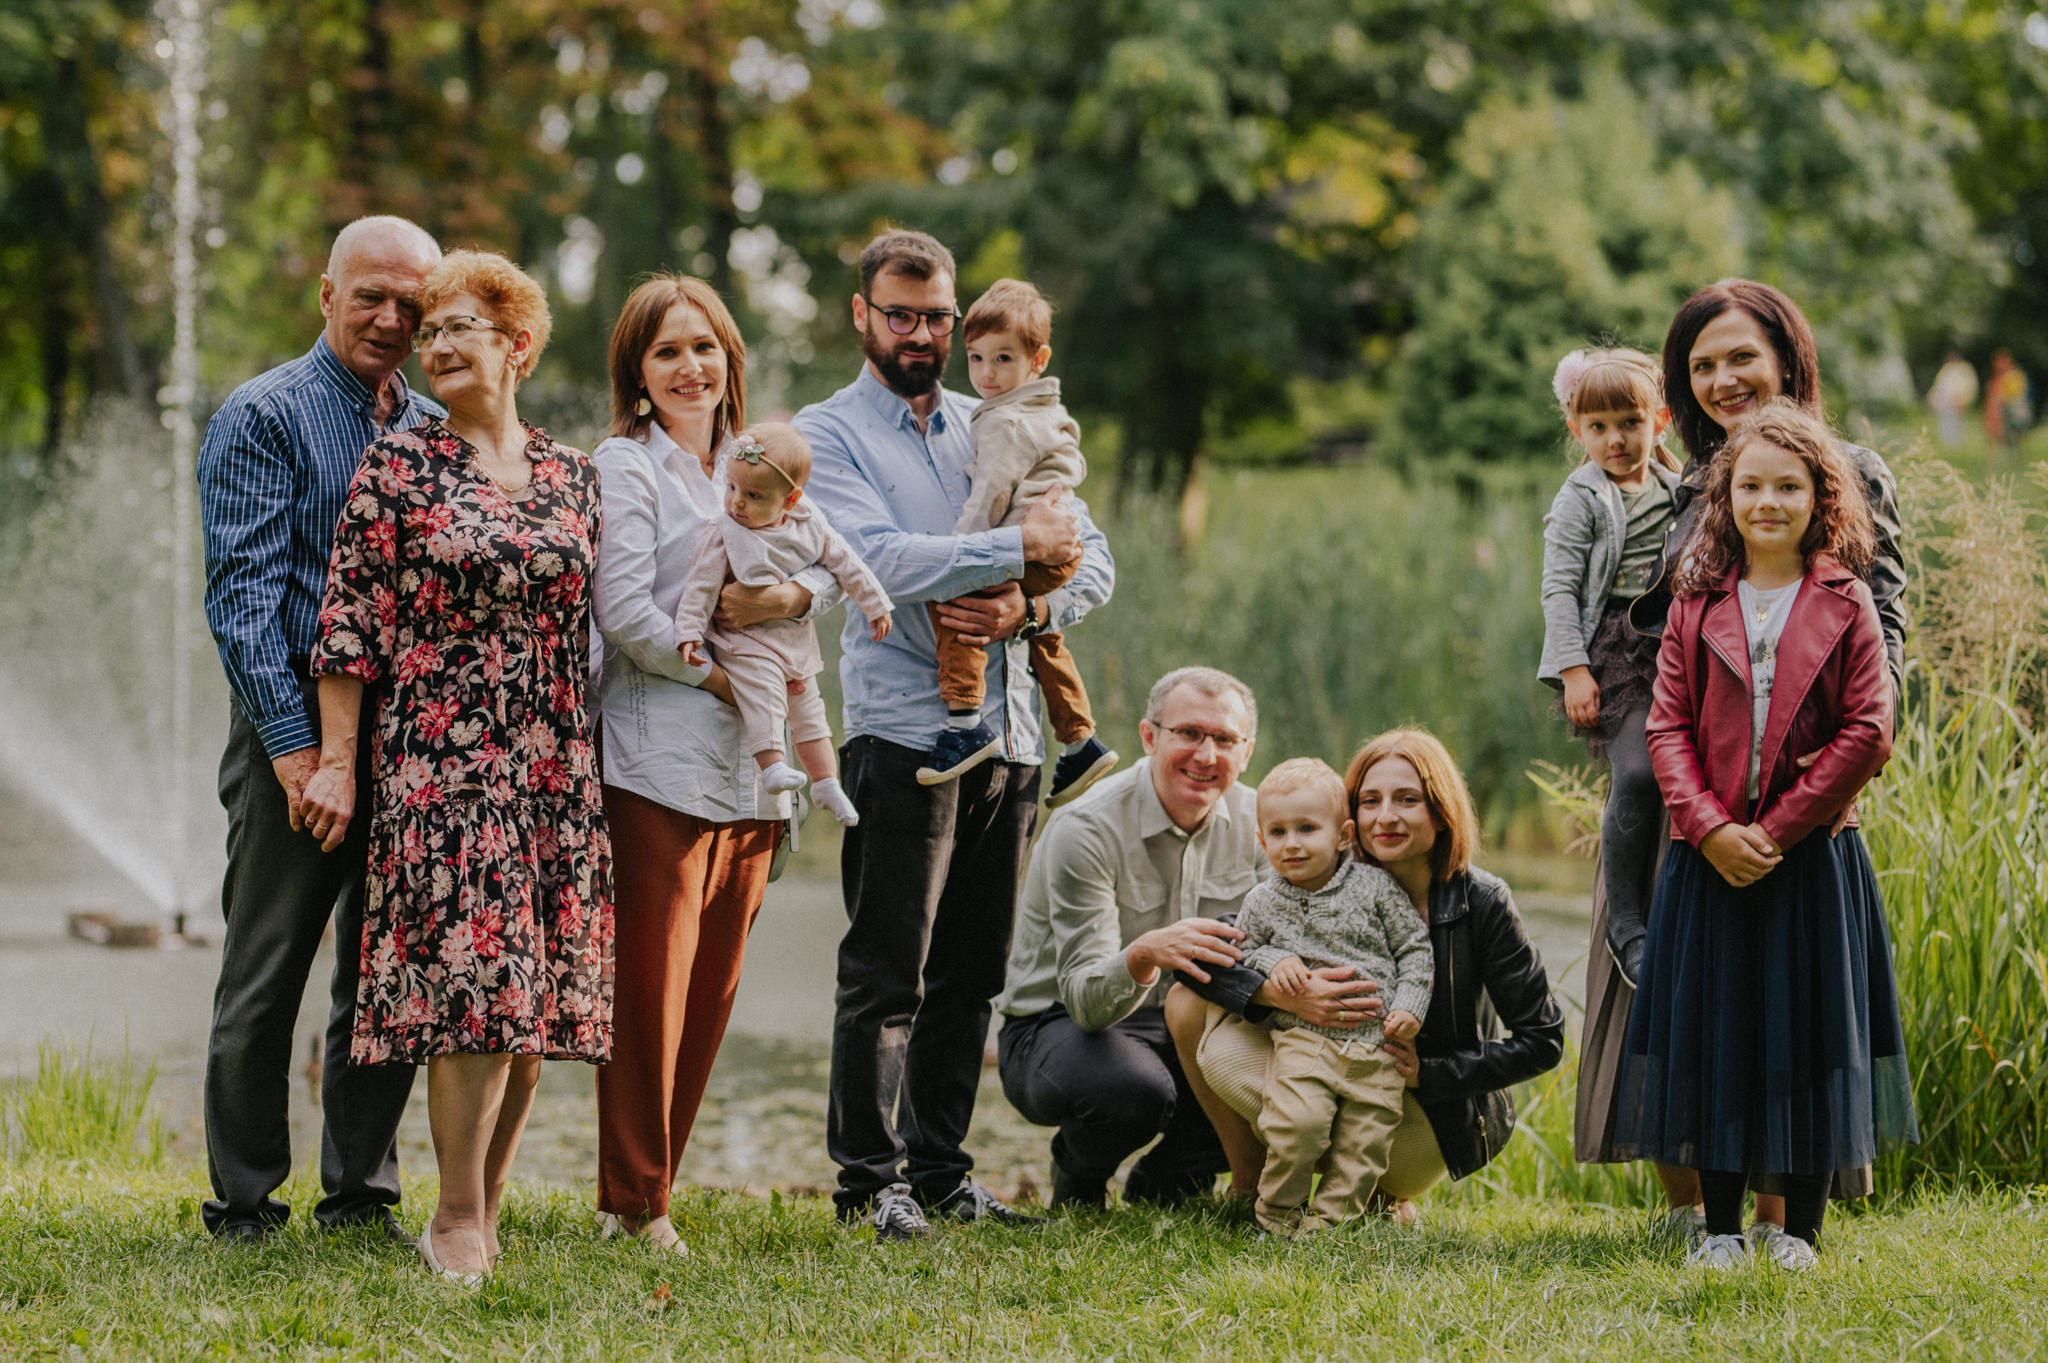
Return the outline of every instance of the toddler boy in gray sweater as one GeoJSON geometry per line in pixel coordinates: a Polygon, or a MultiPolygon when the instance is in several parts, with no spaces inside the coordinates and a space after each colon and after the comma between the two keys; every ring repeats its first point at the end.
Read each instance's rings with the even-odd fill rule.
{"type": "Polygon", "coordinates": [[[1402,1115],[1404,1080],[1380,1048],[1382,1040],[1412,1041],[1431,1000],[1434,964],[1428,925],[1390,874],[1347,853],[1355,837],[1343,781],[1332,768],[1317,759],[1291,759],[1274,768],[1257,789],[1258,838],[1278,877],[1261,883],[1247,895],[1239,918],[1245,966],[1265,973],[1278,989],[1297,989],[1317,966],[1348,965],[1381,984],[1385,1017],[1350,1030],[1319,1027],[1280,1012],[1258,1128],[1268,1150],[1256,1207],[1257,1223],[1274,1234],[1302,1234],[1361,1216],[1386,1167],[1391,1140],[1402,1115]],[[1311,1206],[1308,1197],[1316,1166],[1327,1150],[1330,1161],[1311,1206]]]}

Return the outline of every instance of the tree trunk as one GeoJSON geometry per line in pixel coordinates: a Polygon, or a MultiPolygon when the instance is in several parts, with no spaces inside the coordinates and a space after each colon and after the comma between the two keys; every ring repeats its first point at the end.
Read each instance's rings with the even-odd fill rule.
{"type": "Polygon", "coordinates": [[[71,303],[73,264],[57,242],[46,240],[43,245],[44,266],[40,291],[42,300],[41,335],[42,386],[47,402],[41,451],[45,469],[53,466],[68,426],[73,358],[73,339],[79,323],[71,303]]]}
{"type": "MultiPolygon", "coordinates": [[[[47,87],[52,92],[45,108],[50,162],[63,192],[58,209],[65,222],[59,234],[67,240],[69,250],[81,251],[90,274],[94,321],[92,381],[95,391],[112,391],[137,402],[149,399],[149,387],[129,319],[129,308],[107,232],[111,211],[106,198],[97,152],[91,143],[83,97],[84,81],[76,60],[60,60],[57,78],[47,87]]],[[[52,256],[68,248],[57,247],[52,256]]]]}
{"type": "Polygon", "coordinates": [[[714,0],[696,0],[686,41],[691,54],[691,101],[695,120],[699,155],[705,180],[707,215],[707,250],[713,262],[708,281],[729,300],[732,296],[732,279],[729,255],[732,238],[740,223],[733,199],[733,131],[721,104],[726,82],[725,46],[717,32],[714,0]]]}

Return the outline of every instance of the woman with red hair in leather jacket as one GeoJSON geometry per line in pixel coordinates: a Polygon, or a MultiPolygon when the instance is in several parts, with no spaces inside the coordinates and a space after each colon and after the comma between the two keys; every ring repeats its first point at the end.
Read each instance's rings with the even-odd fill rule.
{"type": "MultiPolygon", "coordinates": [[[[1367,741],[1350,762],[1344,785],[1357,830],[1353,854],[1388,870],[1429,925],[1434,959],[1433,993],[1419,1034],[1412,1043],[1386,1041],[1383,1049],[1409,1084],[1377,1198],[1405,1224],[1414,1217],[1412,1200],[1444,1177],[1462,1178],[1485,1166],[1507,1144],[1516,1120],[1508,1088],[1555,1068],[1563,1053],[1563,1019],[1538,952],[1524,930],[1505,881],[1470,864],[1479,829],[1463,776],[1440,741],[1422,729],[1392,730],[1367,741]]],[[[1253,971],[1211,967],[1211,982],[1199,983],[1184,974],[1166,1002],[1167,1019],[1191,1086],[1220,1137],[1231,1166],[1233,1196],[1255,1194],[1265,1153],[1255,1130],[1271,1036],[1260,1024],[1277,1006],[1309,1016],[1321,1003],[1280,994],[1253,971]],[[1242,1016],[1206,999],[1226,1000],[1236,1009],[1248,997],[1242,1016]]],[[[1315,1015],[1316,1022],[1342,1027],[1356,1020],[1315,1015]]]]}

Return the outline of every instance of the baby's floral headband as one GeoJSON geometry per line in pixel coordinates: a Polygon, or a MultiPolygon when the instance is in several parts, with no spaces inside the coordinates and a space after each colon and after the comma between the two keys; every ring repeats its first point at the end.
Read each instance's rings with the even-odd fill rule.
{"type": "Polygon", "coordinates": [[[751,433],[741,433],[735,439],[735,445],[731,452],[731,457],[747,464],[767,467],[778,473],[794,490],[797,486],[790,474],[767,457],[766,447],[751,433]]]}

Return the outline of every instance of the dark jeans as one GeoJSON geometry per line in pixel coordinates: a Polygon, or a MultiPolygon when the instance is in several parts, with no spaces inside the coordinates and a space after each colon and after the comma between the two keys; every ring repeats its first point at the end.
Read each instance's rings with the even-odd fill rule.
{"type": "MultiPolygon", "coordinates": [[[[313,1214],[330,1227],[361,1220],[400,1200],[395,1134],[415,1075],[411,1065],[356,1066],[349,1058],[360,957],[362,902],[369,820],[369,734],[359,746],[356,815],[343,846],[325,854],[311,835],[291,831],[283,788],[252,726],[234,704],[219,776],[219,796],[228,813],[227,868],[221,901],[226,925],[204,1084],[204,1111],[212,1198],[201,1207],[204,1224],[213,1232],[235,1223],[278,1224],[290,1214],[288,1206],[271,1195],[291,1174],[288,1098],[296,1019],[317,950],[331,915],[337,940],[321,1080],[323,1121],[320,1200],[313,1214]]],[[[302,679],[313,712],[313,683],[302,679]]]]}
{"type": "Polygon", "coordinates": [[[1169,1199],[1206,1191],[1228,1164],[1216,1132],[1190,1091],[1161,1008],[1145,1008],[1099,1032],[1086,1032],[1057,1004],[1037,1015],[1007,1019],[998,1038],[999,1069],[1006,1097],[1029,1122],[1059,1128],[1051,1143],[1056,1188],[1096,1199],[1126,1157],[1159,1136],[1159,1142],[1133,1166],[1125,1191],[1169,1199]]]}
{"type": "Polygon", "coordinates": [[[1600,867],[1607,900],[1607,936],[1618,955],[1631,942],[1639,942],[1646,931],[1660,839],[1665,835],[1663,797],[1650,761],[1645,732],[1647,708],[1632,708],[1623,716],[1605,751],[1610,769],[1610,789],[1601,820],[1600,867]]]}
{"type": "Polygon", "coordinates": [[[914,778],[927,753],[860,735],[841,750],[842,781],[861,817],[842,842],[842,883],[850,924],[839,950],[828,1108],[828,1151],[841,1170],[835,1200],[842,1214],[853,1215],[899,1179],[933,1200],[955,1189],[973,1165],[962,1147],[972,1115],[994,997],[1003,985],[1022,865],[1037,811],[1039,767],[988,761],[948,784],[921,787],[914,778]]]}

